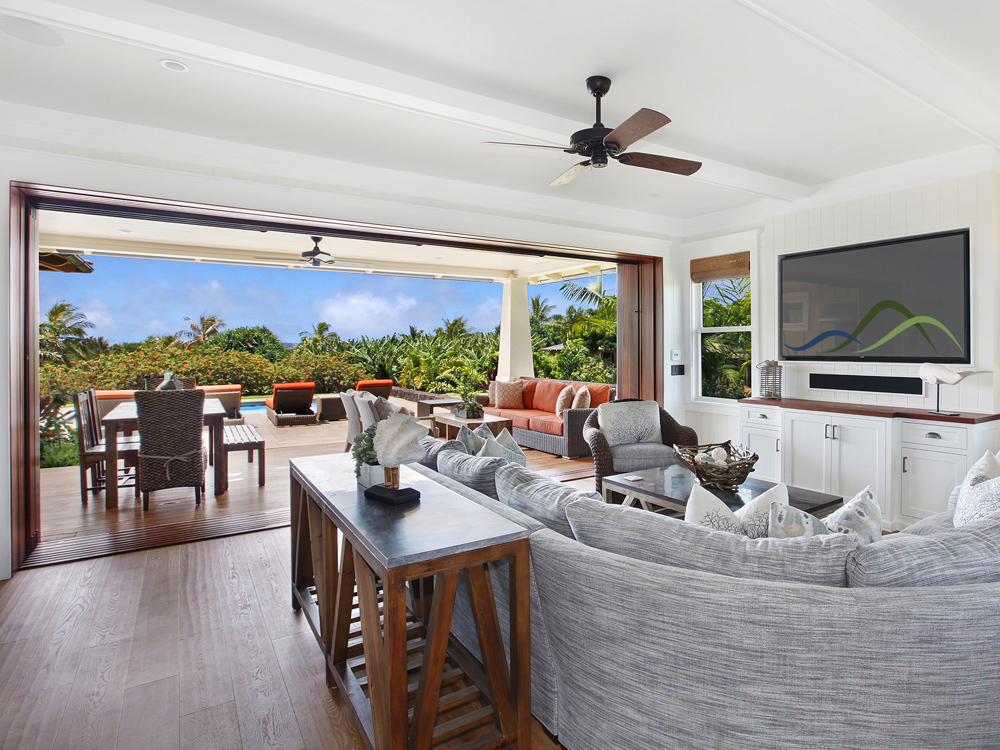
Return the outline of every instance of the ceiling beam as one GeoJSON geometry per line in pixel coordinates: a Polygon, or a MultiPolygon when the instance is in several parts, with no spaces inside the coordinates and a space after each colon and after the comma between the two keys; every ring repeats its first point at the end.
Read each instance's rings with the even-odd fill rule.
{"type": "MultiPolygon", "coordinates": [[[[569,134],[578,129],[581,123],[453,88],[325,52],[149,3],[137,3],[126,0],[105,0],[101,14],[51,0],[0,0],[0,11],[56,27],[158,51],[188,60],[223,66],[251,74],[486,130],[502,138],[524,139],[551,145],[565,145],[569,134]]],[[[806,185],[691,154],[666,150],[651,144],[643,149],[656,154],[703,161],[703,168],[689,179],[746,193],[789,201],[807,197],[811,191],[806,185]]]]}
{"type": "MultiPolygon", "coordinates": [[[[884,85],[902,94],[926,109],[996,148],[1000,148],[1000,103],[997,96],[962,69],[896,21],[865,0],[734,0],[836,58],[863,72],[884,85]]],[[[942,4],[942,12],[961,13],[961,7],[942,4]]]]}

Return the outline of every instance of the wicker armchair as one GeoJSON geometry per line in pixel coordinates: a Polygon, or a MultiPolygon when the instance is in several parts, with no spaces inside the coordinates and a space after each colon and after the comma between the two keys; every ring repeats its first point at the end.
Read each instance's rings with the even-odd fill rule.
{"type": "MultiPolygon", "coordinates": [[[[583,429],[583,438],[587,441],[594,459],[596,492],[602,493],[602,477],[639,469],[632,460],[627,468],[615,469],[612,450],[598,424],[598,412],[596,408],[586,419],[583,429]]],[[[698,443],[697,435],[694,429],[680,424],[666,411],[660,407],[660,418],[661,438],[664,446],[683,445],[694,445],[698,443]]],[[[663,456],[652,460],[646,469],[678,462],[671,452],[663,456]]],[[[609,403],[619,403],[641,401],[641,399],[618,399],[609,403]]]]}
{"type": "Polygon", "coordinates": [[[143,510],[148,510],[149,492],[176,487],[194,487],[196,504],[200,504],[205,488],[206,453],[202,443],[205,392],[197,389],[190,390],[136,391],[135,396],[140,443],[139,460],[139,488],[142,494],[143,510]]]}

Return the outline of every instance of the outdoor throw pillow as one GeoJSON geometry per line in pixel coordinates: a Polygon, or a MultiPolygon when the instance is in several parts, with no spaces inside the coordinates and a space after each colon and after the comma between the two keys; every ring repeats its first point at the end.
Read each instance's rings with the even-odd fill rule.
{"type": "Polygon", "coordinates": [[[490,381],[488,388],[488,406],[492,407],[496,407],[496,381],[490,381]]]}
{"type": "Polygon", "coordinates": [[[507,428],[503,428],[496,438],[497,442],[502,446],[510,451],[519,455],[520,459],[514,462],[526,467],[526,459],[524,453],[507,428]]]}
{"type": "Polygon", "coordinates": [[[574,389],[571,385],[567,385],[561,390],[557,399],[555,413],[556,416],[561,418],[565,410],[572,407],[573,402],[575,395],[574,389]]]}
{"type": "Polygon", "coordinates": [[[735,511],[735,515],[742,525],[744,535],[755,539],[767,537],[768,533],[770,512],[770,506],[772,502],[778,502],[784,505],[788,505],[788,495],[787,486],[783,483],[779,483],[755,498],[741,508],[735,511]]]}
{"type": "Polygon", "coordinates": [[[522,400],[522,392],[523,386],[521,381],[512,381],[510,382],[496,382],[495,386],[496,408],[503,409],[520,409],[524,408],[522,400]]]}
{"type": "Polygon", "coordinates": [[[571,408],[575,409],[588,408],[590,407],[591,399],[590,389],[585,386],[578,389],[575,394],[571,408]]]}
{"type": "Polygon", "coordinates": [[[467,426],[463,425],[460,429],[456,437],[457,441],[463,443],[470,455],[476,455],[483,447],[485,440],[474,432],[467,426]]]}
{"type": "Polygon", "coordinates": [[[955,506],[954,525],[958,528],[977,520],[1000,514],[1000,461],[988,450],[985,455],[971,468],[962,484],[955,506]]]}
{"type": "Polygon", "coordinates": [[[782,539],[787,538],[819,536],[832,533],[822,520],[804,511],[789,506],[785,504],[775,502],[770,505],[768,537],[782,539]]]}
{"type": "Polygon", "coordinates": [[[716,530],[742,535],[744,531],[742,524],[733,511],[714,495],[699,484],[695,484],[692,489],[687,502],[684,520],[697,525],[716,530]]]}
{"type": "Polygon", "coordinates": [[[852,534],[858,538],[862,546],[882,539],[882,522],[878,503],[870,485],[857,495],[849,502],[826,518],[824,522],[828,529],[834,533],[852,534]]]}
{"type": "Polygon", "coordinates": [[[598,405],[598,424],[610,447],[618,445],[645,442],[662,443],[660,423],[659,405],[654,401],[628,401],[630,402],[608,403],[598,405]]]}

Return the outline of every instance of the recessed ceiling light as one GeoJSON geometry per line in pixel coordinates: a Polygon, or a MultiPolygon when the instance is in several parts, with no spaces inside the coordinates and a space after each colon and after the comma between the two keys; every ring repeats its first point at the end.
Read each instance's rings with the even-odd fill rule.
{"type": "Polygon", "coordinates": [[[23,18],[5,16],[0,18],[0,30],[12,37],[34,44],[44,46],[61,46],[66,42],[59,33],[45,25],[23,18]]]}
{"type": "Polygon", "coordinates": [[[171,59],[160,60],[160,65],[167,70],[172,72],[183,73],[189,72],[189,66],[179,61],[171,59]]]}
{"type": "Polygon", "coordinates": [[[656,199],[662,197],[661,194],[657,193],[651,193],[647,195],[649,196],[648,197],[656,199]]]}
{"type": "Polygon", "coordinates": [[[444,258],[444,256],[435,256],[435,260],[443,260],[444,258]]]}
{"type": "Polygon", "coordinates": [[[117,230],[121,233],[125,233],[126,234],[131,233],[134,231],[132,229],[122,228],[121,228],[117,230]]]}

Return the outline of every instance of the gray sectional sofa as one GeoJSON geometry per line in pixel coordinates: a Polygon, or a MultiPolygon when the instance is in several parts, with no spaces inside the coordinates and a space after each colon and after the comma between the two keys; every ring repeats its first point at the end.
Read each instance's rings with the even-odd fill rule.
{"type": "MultiPolygon", "coordinates": [[[[1000,517],[955,530],[948,511],[865,548],[849,537],[748,540],[635,509],[605,505],[590,493],[580,493],[535,475],[533,487],[524,468],[495,465],[498,501],[468,488],[468,461],[459,470],[442,465],[451,478],[424,466],[416,469],[530,530],[531,557],[532,706],[535,716],[568,750],[691,748],[905,748],[1000,748],[1000,517]]],[[[476,654],[479,647],[466,598],[459,598],[452,632],[476,654]]],[[[506,622],[507,578],[503,563],[491,570],[502,624],[506,622]]]]}

